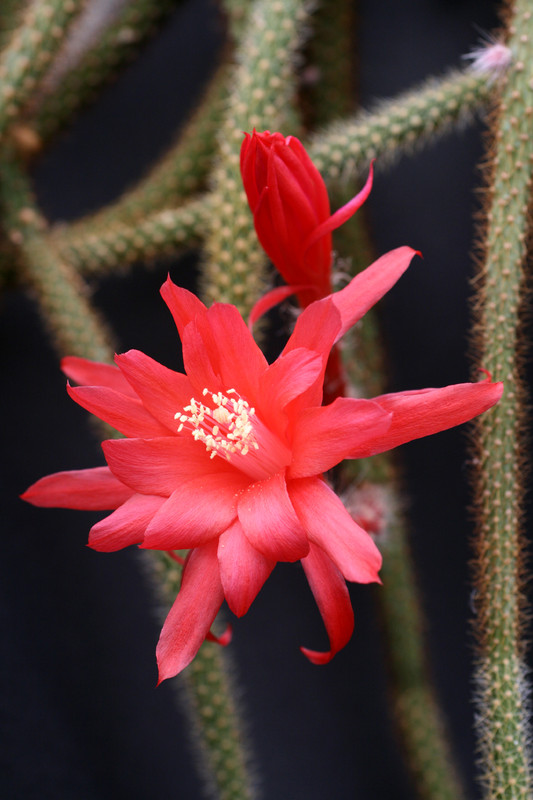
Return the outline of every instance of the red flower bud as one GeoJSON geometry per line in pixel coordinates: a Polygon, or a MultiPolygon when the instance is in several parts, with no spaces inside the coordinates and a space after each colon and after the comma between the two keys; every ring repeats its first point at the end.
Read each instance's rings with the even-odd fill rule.
{"type": "Polygon", "coordinates": [[[299,140],[293,136],[284,137],[281,133],[255,132],[246,135],[241,150],[241,173],[249,204],[254,216],[254,224],[259,239],[265,251],[288,284],[302,289],[297,292],[300,305],[304,306],[331,293],[332,231],[346,221],[362,204],[370,192],[372,181],[372,169],[364,189],[346,205],[331,216],[328,194],[323,179],[299,140]]]}

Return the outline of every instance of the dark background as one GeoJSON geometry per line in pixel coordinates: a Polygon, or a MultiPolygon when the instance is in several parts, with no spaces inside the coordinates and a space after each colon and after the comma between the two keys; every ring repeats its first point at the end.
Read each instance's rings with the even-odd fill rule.
{"type": "MultiPolygon", "coordinates": [[[[0,712],[5,733],[0,759],[0,793],[4,798],[102,800],[180,798],[194,800],[203,794],[188,741],[188,720],[175,704],[175,691],[169,681],[156,690],[155,646],[159,631],[152,597],[136,549],[105,556],[85,547],[89,527],[100,514],[34,509],[18,500],[18,494],[45,473],[103,463],[84,412],[67,398],[62,377],[33,303],[22,291],[11,290],[3,297],[0,320],[3,473],[0,490],[5,524],[0,572],[0,632],[5,650],[0,676],[0,712]]],[[[356,627],[351,643],[326,667],[314,667],[297,651],[300,644],[318,648],[325,642],[320,617],[299,566],[279,565],[246,616],[235,624],[231,647],[255,767],[264,800],[336,798],[407,800],[413,796],[392,733],[379,622],[373,600],[378,588],[352,587],[356,627]]],[[[378,252],[407,243],[424,252],[381,305],[390,358],[392,391],[467,381],[468,280],[471,275],[472,215],[478,207],[482,121],[388,170],[379,171],[367,207],[378,252]]],[[[190,0],[177,10],[160,34],[95,105],[83,112],[35,169],[36,188],[45,213],[53,220],[73,218],[117,197],[171,141],[213,67],[223,30],[213,0],[190,0]]],[[[469,630],[469,537],[466,434],[463,428],[402,447],[414,552],[428,620],[427,636],[438,693],[448,714],[453,745],[472,797],[475,797],[470,668],[473,647],[469,630]]],[[[483,2],[363,0],[359,5],[360,96],[363,103],[394,94],[456,64],[495,23],[494,4],[483,2]]],[[[97,304],[112,320],[122,349],[139,348],[167,365],[179,368],[179,346],[174,327],[158,292],[169,268],[174,282],[194,287],[195,258],[190,257],[102,282],[96,293],[97,304]]]]}

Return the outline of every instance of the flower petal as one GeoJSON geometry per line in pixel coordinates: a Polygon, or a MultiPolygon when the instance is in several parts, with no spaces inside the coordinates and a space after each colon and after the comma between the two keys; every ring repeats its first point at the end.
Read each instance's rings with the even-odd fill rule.
{"type": "Polygon", "coordinates": [[[218,541],[214,541],[197,548],[192,551],[185,567],[180,590],[163,626],[156,651],[159,670],[159,682],[176,675],[192,661],[206,637],[223,600],[223,593],[217,558],[217,549],[218,541]]]}
{"type": "Polygon", "coordinates": [[[188,404],[193,394],[193,387],[187,376],[169,369],[138,350],[131,350],[115,357],[116,362],[140,398],[145,408],[158,420],[165,425],[168,430],[176,432],[178,425],[175,419],[175,414],[182,411],[184,405],[188,404]]]}
{"type": "Polygon", "coordinates": [[[295,478],[321,474],[336,465],[356,449],[384,434],[391,427],[392,415],[388,413],[375,401],[350,398],[337,398],[330,406],[304,409],[294,424],[292,445],[293,459],[287,471],[288,477],[295,478]]]}
{"type": "Polygon", "coordinates": [[[348,457],[361,458],[388,450],[409,441],[439,432],[463,423],[486,411],[499,401],[503,391],[503,383],[484,382],[459,384],[436,389],[428,389],[402,392],[383,395],[374,399],[384,410],[392,414],[392,422],[389,430],[360,447],[355,447],[348,457]]]}
{"type": "MultiPolygon", "coordinates": [[[[203,317],[199,318],[190,327],[196,327],[204,343],[203,360],[209,359],[213,370],[220,378],[223,392],[233,388],[250,403],[256,404],[258,382],[261,375],[269,365],[252,336],[236,307],[228,304],[215,303],[203,317]]],[[[187,373],[196,384],[196,369],[191,367],[190,358],[187,365],[187,373]]],[[[184,342],[184,360],[185,358],[185,340],[184,342]]]]}
{"type": "Polygon", "coordinates": [[[88,545],[99,552],[113,552],[128,546],[142,542],[146,528],[157,511],[165,501],[162,497],[135,494],[110,515],[93,526],[90,531],[88,545]]]}
{"type": "Polygon", "coordinates": [[[218,547],[218,556],[220,572],[225,598],[232,612],[239,617],[245,614],[261,588],[275,566],[275,561],[267,558],[255,549],[249,542],[243,531],[240,523],[236,520],[220,537],[218,547]]]}
{"type": "Polygon", "coordinates": [[[215,473],[203,475],[181,482],[153,519],[147,529],[143,543],[144,548],[168,550],[193,548],[219,535],[233,522],[237,515],[237,500],[239,492],[245,488],[250,481],[240,474],[215,473]]]}
{"type": "Polygon", "coordinates": [[[181,339],[185,326],[190,322],[206,312],[206,307],[195,294],[173,283],[169,276],[160,289],[161,294],[172,315],[181,339]]]}
{"type": "Polygon", "coordinates": [[[70,397],[81,406],[126,436],[151,438],[164,436],[168,435],[168,430],[146,410],[140,400],[105,387],[95,386],[72,387],[67,383],[67,391],[70,397]]]}
{"type": "Polygon", "coordinates": [[[300,291],[307,290],[312,290],[312,286],[294,286],[280,286],[266,292],[253,306],[248,319],[248,326],[251,332],[253,325],[265,314],[288,297],[300,291]]]}
{"type": "Polygon", "coordinates": [[[416,253],[413,249],[406,247],[401,247],[387,253],[353,278],[347,286],[330,296],[341,315],[342,325],[336,340],[340,339],[397,281],[405,271],[416,253]]]}
{"type": "Polygon", "coordinates": [[[294,330],[283,351],[282,357],[296,349],[303,348],[314,351],[321,356],[323,365],[320,374],[308,390],[301,394],[291,406],[294,417],[299,409],[312,405],[319,406],[322,400],[323,379],[329,354],[340,328],[341,321],[339,313],[330,297],[310,304],[298,317],[294,330]]]}
{"type": "Polygon", "coordinates": [[[114,475],[133,490],[142,494],[155,494],[169,497],[183,481],[192,477],[217,472],[232,472],[233,468],[224,460],[220,458],[210,459],[202,443],[196,442],[192,438],[176,436],[154,439],[121,439],[103,441],[102,446],[107,461],[114,475]]]}
{"type": "Polygon", "coordinates": [[[311,542],[318,545],[335,564],[347,580],[359,583],[379,582],[378,572],[382,562],[381,554],[369,534],[354,521],[338,497],[321,478],[307,478],[288,482],[287,487],[292,504],[311,542]]]}
{"type": "Polygon", "coordinates": [[[314,245],[320,238],[338,228],[351,218],[364,203],[368,197],[371,191],[373,182],[373,161],[370,166],[368,177],[364,186],[359,193],[343,206],[317,226],[303,246],[305,251],[314,245]]]}
{"type": "Polygon", "coordinates": [[[21,495],[22,499],[36,506],[43,507],[58,507],[85,510],[110,510],[115,509],[133,495],[133,490],[116,478],[107,466],[89,469],[59,472],[44,477],[32,485],[21,495]]]}
{"type": "Polygon", "coordinates": [[[284,437],[288,419],[284,411],[285,407],[292,401],[312,386],[322,373],[323,362],[319,354],[304,348],[298,348],[286,354],[279,356],[277,360],[267,368],[261,377],[259,385],[259,395],[261,399],[259,406],[261,417],[271,430],[276,431],[279,437],[284,437]]]}
{"type": "Polygon", "coordinates": [[[347,587],[343,577],[337,568],[323,551],[317,545],[311,544],[309,555],[302,560],[302,564],[326,628],[330,642],[330,650],[326,652],[320,652],[301,647],[301,651],[312,663],[321,665],[329,662],[337,652],[347,644],[352,635],[354,624],[353,612],[347,587]]]}
{"type": "Polygon", "coordinates": [[[276,561],[295,561],[307,555],[309,546],[305,532],[290,502],[283,473],[278,473],[271,478],[251,484],[241,496],[238,505],[238,514],[243,530],[251,545],[269,559],[276,561]]]}
{"type": "Polygon", "coordinates": [[[61,368],[70,380],[77,384],[85,386],[104,386],[130,396],[136,396],[131,386],[115,365],[97,362],[82,358],[71,356],[61,359],[61,368]]]}

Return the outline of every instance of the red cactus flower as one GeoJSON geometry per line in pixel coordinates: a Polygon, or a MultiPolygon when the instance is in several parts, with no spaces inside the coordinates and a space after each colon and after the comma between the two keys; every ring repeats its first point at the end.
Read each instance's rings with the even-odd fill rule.
{"type": "Polygon", "coordinates": [[[290,287],[298,288],[297,294],[300,305],[305,308],[310,302],[327,296],[331,292],[332,232],[356,212],[369,195],[372,184],[372,168],[364,187],[358,195],[331,216],[327,190],[321,175],[299,140],[293,136],[284,137],[281,133],[259,132],[247,133],[241,147],[241,174],[259,240],[265,251],[290,287]]]}
{"type": "Polygon", "coordinates": [[[120,431],[126,438],[104,441],[102,446],[108,466],[50,475],[31,486],[22,497],[35,505],[114,510],[90,530],[89,546],[106,553],[131,545],[167,551],[189,549],[181,588],[165,622],[157,648],[160,681],[176,674],[192,660],[208,633],[224,597],[236,616],[244,615],[277,561],[301,561],[327,630],[331,648],[326,652],[302,649],[313,663],[325,663],[349,641],[353,627],[353,614],[345,581],[377,582],[381,558],[370,536],[355,523],[322,474],[345,458],[362,458],[461,423],[493,406],[502,394],[502,384],[485,382],[386,395],[370,400],[340,398],[328,406],[321,406],[325,365],[332,344],[390,288],[408,266],[414,251],[402,247],[379,260],[337,294],[313,303],[303,312],[281,356],[269,366],[235,307],[216,303],[208,310],[194,295],[166,280],[161,292],[173,316],[182,341],[185,374],[171,371],[137,350],[116,356],[116,367],[69,357],[63,361],[63,371],[80,386],[67,391],[76,402],[120,431]]]}

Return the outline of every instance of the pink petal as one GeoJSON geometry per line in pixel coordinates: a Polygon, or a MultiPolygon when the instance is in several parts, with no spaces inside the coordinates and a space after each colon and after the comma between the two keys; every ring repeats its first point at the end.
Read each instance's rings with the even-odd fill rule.
{"type": "Polygon", "coordinates": [[[313,351],[302,348],[298,348],[286,354],[279,356],[277,360],[267,368],[261,377],[259,386],[260,408],[261,417],[271,429],[276,430],[280,436],[284,434],[287,423],[287,415],[282,412],[288,404],[312,386],[321,374],[323,365],[321,357],[313,351]]]}
{"type": "Polygon", "coordinates": [[[249,542],[242,529],[240,524],[237,520],[220,537],[218,547],[218,557],[221,577],[225,598],[232,612],[239,617],[245,614],[274,567],[275,561],[268,559],[254,548],[249,542]]]}
{"type": "Polygon", "coordinates": [[[104,386],[130,396],[136,396],[132,388],[116,366],[114,365],[96,362],[82,358],[71,356],[61,359],[61,368],[68,378],[77,384],[85,386],[104,386]]]}
{"type": "Polygon", "coordinates": [[[236,519],[238,495],[250,481],[240,474],[215,473],[200,476],[181,482],[153,519],[147,529],[142,547],[162,550],[187,549],[195,547],[221,534],[236,519]]]}
{"type": "Polygon", "coordinates": [[[311,544],[309,555],[302,560],[302,564],[326,628],[330,642],[330,650],[326,652],[320,652],[301,647],[301,651],[312,663],[321,665],[329,662],[337,652],[347,644],[352,635],[354,624],[353,612],[347,587],[343,577],[337,568],[317,545],[311,544]]]}
{"type": "Polygon", "coordinates": [[[304,409],[294,423],[292,444],[293,458],[287,472],[289,478],[296,478],[321,474],[336,465],[356,449],[386,432],[391,426],[392,416],[374,401],[349,398],[337,398],[330,406],[304,409]]]}
{"type": "Polygon", "coordinates": [[[248,319],[248,326],[251,331],[255,323],[265,314],[288,297],[298,292],[305,290],[312,290],[312,286],[294,286],[280,286],[266,292],[253,306],[248,319]]]}
{"type": "Polygon", "coordinates": [[[311,542],[319,546],[335,564],[347,580],[359,583],[379,582],[378,572],[382,562],[381,554],[369,534],[354,521],[338,497],[323,480],[316,478],[308,478],[289,482],[287,486],[292,504],[311,542]]]}
{"type": "Polygon", "coordinates": [[[192,661],[206,637],[223,600],[223,591],[219,571],[217,556],[218,541],[214,541],[192,550],[183,574],[181,588],[163,626],[156,651],[159,670],[159,682],[176,675],[192,661]]]}
{"type": "Polygon", "coordinates": [[[373,162],[370,166],[368,178],[362,190],[347,203],[316,227],[304,245],[304,250],[306,250],[314,245],[320,238],[336,229],[346,222],[349,218],[353,216],[366,200],[371,192],[373,180],[373,162]]]}
{"type": "Polygon", "coordinates": [[[225,386],[211,360],[211,354],[214,353],[216,358],[216,344],[213,340],[211,330],[204,320],[201,327],[194,322],[186,326],[181,335],[182,343],[182,352],[185,370],[197,395],[201,396],[203,389],[207,388],[212,392],[225,391],[229,388],[236,388],[225,386]]]}
{"type": "MultiPolygon", "coordinates": [[[[239,394],[250,402],[256,398],[259,378],[269,364],[256,343],[237,309],[231,305],[215,303],[208,311],[202,321],[209,325],[211,337],[205,340],[209,350],[203,356],[210,359],[214,369],[220,376],[225,391],[230,388],[235,388],[239,394]]],[[[202,331],[204,325],[198,324],[198,328],[202,331]]]]}
{"type": "Polygon", "coordinates": [[[486,411],[500,400],[503,390],[503,383],[479,382],[451,385],[443,388],[418,390],[383,395],[375,398],[375,402],[392,415],[392,423],[388,431],[359,447],[354,448],[349,457],[360,458],[386,451],[409,441],[436,433],[461,424],[486,411]]]}
{"type": "Polygon", "coordinates": [[[102,447],[109,466],[116,477],[135,491],[144,494],[155,494],[169,497],[183,481],[195,476],[219,472],[233,472],[227,461],[217,457],[211,460],[202,442],[195,442],[192,438],[176,436],[150,440],[140,439],[121,439],[103,441],[102,447]]]}
{"type": "Polygon", "coordinates": [[[186,375],[174,371],[167,368],[140,351],[132,350],[115,357],[116,362],[140,398],[145,408],[169,430],[173,432],[177,431],[178,424],[175,419],[175,414],[188,404],[193,394],[193,387],[186,375]]]}
{"type": "Polygon", "coordinates": [[[296,402],[291,407],[296,415],[298,409],[311,405],[321,405],[323,378],[330,351],[340,329],[340,316],[331,298],[325,298],[310,305],[301,313],[296,322],[294,330],[283,351],[283,356],[298,348],[304,348],[315,351],[322,359],[323,366],[320,374],[308,390],[300,396],[296,402]]]}
{"type": "Polygon", "coordinates": [[[295,561],[305,556],[310,549],[305,532],[290,502],[286,487],[284,475],[280,473],[268,479],[250,485],[241,497],[238,504],[238,516],[244,532],[251,545],[269,559],[276,561],[295,561]]]}
{"type": "Polygon", "coordinates": [[[239,521],[248,540],[253,547],[272,561],[296,561],[309,553],[309,545],[306,534],[290,502],[283,474],[279,473],[266,480],[251,484],[241,496],[238,505],[239,521]]]}
{"type": "Polygon", "coordinates": [[[113,552],[142,541],[146,528],[154,515],[165,501],[160,497],[135,494],[110,515],[93,526],[89,535],[89,546],[100,552],[113,552]]]}
{"type": "Polygon", "coordinates": [[[96,386],[72,387],[67,384],[67,391],[70,397],[81,406],[113,427],[126,436],[133,437],[159,437],[168,435],[168,430],[149,413],[138,398],[126,395],[105,387],[96,386]]]}
{"type": "Polygon", "coordinates": [[[340,339],[397,281],[405,271],[409,265],[416,252],[408,247],[401,247],[387,253],[363,271],[354,277],[346,287],[330,296],[341,315],[342,325],[336,340],[340,339]]]}
{"type": "Polygon", "coordinates": [[[174,284],[169,277],[162,286],[160,292],[172,315],[181,339],[183,332],[186,325],[190,322],[206,312],[206,306],[191,292],[174,284]]]}
{"type": "Polygon", "coordinates": [[[108,467],[99,467],[90,469],[59,472],[45,477],[39,480],[31,486],[21,495],[22,499],[34,505],[42,507],[58,507],[85,510],[108,510],[115,509],[127,500],[133,493],[132,489],[125,485],[113,475],[108,467]]]}

